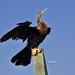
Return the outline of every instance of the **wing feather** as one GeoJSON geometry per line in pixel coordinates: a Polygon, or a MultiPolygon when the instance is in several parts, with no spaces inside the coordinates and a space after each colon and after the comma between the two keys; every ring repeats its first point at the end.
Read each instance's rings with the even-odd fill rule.
{"type": "Polygon", "coordinates": [[[4,35],[0,40],[0,42],[2,42],[6,41],[11,38],[14,40],[20,39],[24,39],[22,40],[25,41],[29,34],[29,25],[32,23],[28,21],[25,22],[21,23],[18,23],[18,26],[13,29],[4,35]]]}
{"type": "Polygon", "coordinates": [[[47,33],[48,35],[51,31],[51,28],[49,26],[48,29],[47,33]]]}

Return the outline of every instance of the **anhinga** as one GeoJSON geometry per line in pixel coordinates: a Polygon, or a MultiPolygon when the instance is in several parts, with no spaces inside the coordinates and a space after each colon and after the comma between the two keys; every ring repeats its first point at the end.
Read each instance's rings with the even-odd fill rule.
{"type": "Polygon", "coordinates": [[[0,40],[0,42],[2,42],[6,41],[11,38],[14,40],[22,39],[23,41],[24,42],[27,38],[27,44],[25,48],[23,49],[10,60],[12,61],[10,62],[15,63],[16,67],[18,65],[28,66],[26,65],[30,64],[32,52],[31,50],[34,48],[38,48],[39,45],[49,33],[50,33],[51,29],[50,27],[47,27],[46,23],[44,21],[40,21],[40,18],[43,13],[48,9],[46,7],[46,9],[42,11],[39,13],[38,13],[36,21],[37,21],[37,26],[36,27],[32,27],[30,26],[31,22],[28,21],[20,23],[17,24],[17,27],[16,27],[4,35],[0,40]]]}

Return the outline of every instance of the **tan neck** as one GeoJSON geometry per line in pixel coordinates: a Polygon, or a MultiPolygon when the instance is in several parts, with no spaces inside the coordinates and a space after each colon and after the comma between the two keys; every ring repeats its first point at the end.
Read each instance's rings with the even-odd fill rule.
{"type": "Polygon", "coordinates": [[[38,27],[37,28],[39,32],[43,35],[44,33],[44,35],[47,34],[47,26],[45,22],[41,21],[38,27]]]}

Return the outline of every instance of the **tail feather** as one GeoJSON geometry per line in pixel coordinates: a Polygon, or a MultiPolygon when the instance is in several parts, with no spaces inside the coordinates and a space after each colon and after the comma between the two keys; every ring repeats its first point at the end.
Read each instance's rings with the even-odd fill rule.
{"type": "Polygon", "coordinates": [[[27,66],[29,63],[30,65],[31,59],[31,48],[29,48],[28,46],[26,47],[21,51],[12,58],[11,61],[13,64],[14,62],[16,66],[20,65],[27,66]]]}

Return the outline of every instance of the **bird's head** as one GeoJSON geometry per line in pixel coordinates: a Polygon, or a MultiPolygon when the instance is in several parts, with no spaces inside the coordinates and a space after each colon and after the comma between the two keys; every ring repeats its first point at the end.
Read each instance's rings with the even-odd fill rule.
{"type": "Polygon", "coordinates": [[[40,23],[40,19],[42,15],[48,8],[47,8],[42,11],[38,13],[36,21],[37,21],[37,25],[41,24],[40,23]]]}

